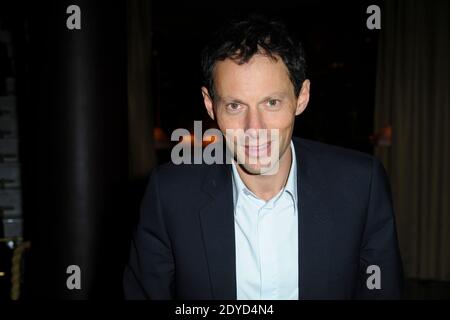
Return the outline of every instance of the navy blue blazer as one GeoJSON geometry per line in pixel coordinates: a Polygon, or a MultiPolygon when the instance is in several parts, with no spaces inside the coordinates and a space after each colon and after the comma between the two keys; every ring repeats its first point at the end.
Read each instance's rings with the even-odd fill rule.
{"type": "MultiPolygon", "coordinates": [[[[373,156],[304,139],[293,138],[297,161],[299,236],[298,241],[299,299],[400,299],[402,282],[402,269],[397,240],[396,228],[388,179],[381,163],[373,156]],[[380,289],[367,287],[367,281],[372,274],[366,271],[371,264],[380,267],[380,289]]],[[[134,232],[129,260],[124,273],[124,291],[126,299],[236,299],[235,237],[231,169],[230,165],[181,165],[165,164],[153,170],[141,207],[139,222],[134,232]]]]}

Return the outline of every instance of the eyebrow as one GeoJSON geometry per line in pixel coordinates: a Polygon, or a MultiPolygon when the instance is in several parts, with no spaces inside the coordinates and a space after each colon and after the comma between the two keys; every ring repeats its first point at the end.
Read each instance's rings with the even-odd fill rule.
{"type": "MultiPolygon", "coordinates": [[[[219,95],[220,100],[225,102],[232,103],[237,103],[241,104],[246,105],[248,104],[246,103],[240,99],[228,96],[224,97],[220,97],[219,95]]],[[[286,94],[281,92],[276,92],[269,95],[260,100],[258,103],[259,104],[263,102],[267,101],[276,97],[283,98],[287,95],[286,94]]]]}
{"type": "Polygon", "coordinates": [[[220,97],[220,100],[224,102],[231,103],[237,103],[246,105],[244,104],[247,104],[243,101],[239,99],[231,97],[220,97]]]}

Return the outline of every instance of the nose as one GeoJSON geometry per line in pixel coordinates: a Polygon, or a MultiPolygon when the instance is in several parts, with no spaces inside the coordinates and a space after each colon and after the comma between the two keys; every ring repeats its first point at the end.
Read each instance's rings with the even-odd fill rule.
{"type": "Polygon", "coordinates": [[[246,119],[245,130],[248,134],[247,135],[253,138],[257,137],[258,133],[261,129],[265,129],[261,113],[259,112],[257,108],[254,109],[250,107],[246,115],[246,119]]]}

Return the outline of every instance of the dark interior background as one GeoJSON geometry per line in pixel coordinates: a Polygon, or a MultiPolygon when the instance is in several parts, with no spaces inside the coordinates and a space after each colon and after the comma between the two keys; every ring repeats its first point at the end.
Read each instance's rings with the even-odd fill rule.
{"type": "MultiPolygon", "coordinates": [[[[2,1],[0,8],[0,28],[11,32],[14,51],[12,65],[7,58],[6,47],[0,46],[0,96],[7,94],[5,79],[12,76],[16,79],[14,93],[17,97],[22,191],[23,239],[31,242],[31,248],[25,257],[22,294],[23,299],[58,298],[122,298],[121,281],[122,271],[127,259],[130,236],[138,213],[139,203],[145,188],[147,176],[129,178],[128,170],[127,68],[127,7],[125,1],[49,1],[36,3],[31,1],[2,1]],[[81,264],[83,272],[83,291],[66,291],[66,265],[81,264]],[[65,9],[73,2],[82,8],[83,30],[79,33],[67,31],[65,9]]],[[[312,83],[312,95],[308,109],[296,120],[295,135],[372,153],[373,116],[379,31],[366,29],[366,6],[376,4],[383,8],[383,1],[315,1],[309,0],[265,2],[255,0],[234,2],[202,1],[197,2],[153,1],[151,7],[151,110],[152,122],[168,135],[176,128],[192,128],[194,120],[203,120],[212,127],[202,104],[201,93],[200,52],[212,32],[225,21],[252,13],[258,13],[283,20],[294,34],[302,40],[307,56],[307,75],[312,83]]],[[[9,276],[11,249],[1,243],[0,259],[6,275],[0,278],[0,299],[9,297],[10,285],[9,276]]],[[[426,284],[408,283],[407,297],[446,296],[449,288],[442,284],[434,291],[426,284]]],[[[170,150],[157,153],[157,163],[165,162],[170,150]]]]}
{"type": "Polygon", "coordinates": [[[157,124],[170,131],[179,127],[188,128],[193,125],[193,119],[208,120],[203,107],[199,88],[202,83],[199,59],[200,53],[211,32],[230,19],[242,17],[254,13],[280,19],[285,22],[292,33],[303,42],[307,55],[308,77],[312,83],[312,98],[309,106],[303,115],[298,117],[294,134],[371,153],[372,149],[369,137],[373,129],[373,116],[378,30],[369,30],[365,27],[367,16],[366,9],[373,1],[348,2],[324,1],[277,1],[276,5],[257,1],[221,4],[203,1],[199,4],[187,3],[174,6],[169,2],[155,2],[152,8],[154,85],[154,93],[157,124]]]}

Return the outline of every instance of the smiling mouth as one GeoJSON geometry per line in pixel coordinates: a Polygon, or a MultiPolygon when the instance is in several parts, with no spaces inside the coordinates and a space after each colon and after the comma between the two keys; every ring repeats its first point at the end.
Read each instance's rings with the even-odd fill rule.
{"type": "Polygon", "coordinates": [[[268,156],[270,152],[271,148],[271,142],[267,142],[267,143],[261,145],[255,146],[246,145],[245,144],[244,149],[246,156],[251,157],[255,157],[268,156]]]}

